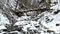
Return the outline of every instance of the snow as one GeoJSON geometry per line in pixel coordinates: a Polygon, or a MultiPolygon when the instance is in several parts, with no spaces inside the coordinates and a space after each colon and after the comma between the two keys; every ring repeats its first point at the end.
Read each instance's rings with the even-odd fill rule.
{"type": "Polygon", "coordinates": [[[34,28],[36,30],[35,26],[33,26],[39,22],[32,21],[19,21],[21,22],[16,22],[15,25],[22,25],[23,27],[23,29],[22,30],[26,32],[27,32],[27,28],[29,28],[33,30],[34,28]],[[30,24],[28,23],[30,22],[30,24]],[[25,25],[26,24],[28,25],[25,25]],[[31,25],[32,25],[32,26],[31,27],[31,25]]]}
{"type": "Polygon", "coordinates": [[[2,15],[4,14],[0,14],[0,25],[3,25],[10,24],[8,19],[7,18],[2,15]]]}
{"type": "Polygon", "coordinates": [[[7,29],[5,26],[1,25],[0,26],[0,30],[7,29]]]}
{"type": "Polygon", "coordinates": [[[9,33],[16,33],[21,34],[21,32],[17,31],[12,31],[9,33]]]}
{"type": "Polygon", "coordinates": [[[51,0],[52,3],[57,2],[59,1],[57,0],[51,0]]]}
{"type": "MultiPolygon", "coordinates": [[[[22,25],[23,26],[22,30],[26,32],[27,32],[27,28],[29,28],[31,30],[36,30],[38,29],[34,26],[38,25],[39,22],[35,21],[29,21],[31,20],[26,21],[22,20],[24,21],[19,21],[14,24],[14,27],[16,25],[20,26],[18,25],[22,25]]],[[[25,17],[26,17],[26,16],[25,15],[25,17]]],[[[25,18],[24,17],[24,19],[25,19],[25,18]]]]}
{"type": "Polygon", "coordinates": [[[22,16],[20,17],[19,17],[15,20],[19,21],[28,20],[32,18],[29,16],[22,16]]]}
{"type": "Polygon", "coordinates": [[[44,26],[50,29],[51,30],[55,31],[56,33],[60,33],[60,26],[56,26],[56,24],[60,24],[60,12],[57,14],[56,15],[53,15],[52,13],[49,13],[49,12],[46,13],[42,16],[42,18],[41,18],[41,23],[44,26]],[[46,18],[48,17],[49,20],[53,19],[52,21],[48,21],[48,23],[46,22],[47,19],[46,18]],[[46,16],[48,16],[46,17],[46,16]]]}
{"type": "MultiPolygon", "coordinates": [[[[52,33],[48,33],[48,32],[44,33],[44,31],[51,30],[54,31],[55,33],[60,33],[60,12],[58,14],[53,14],[55,12],[55,9],[57,11],[57,10],[60,10],[60,0],[51,0],[52,3],[51,5],[54,5],[54,6],[51,6],[50,9],[54,9],[51,12],[45,11],[45,12],[43,12],[40,14],[38,16],[37,18],[39,18],[37,21],[34,20],[34,21],[32,20],[33,18],[30,18],[32,17],[35,15],[34,12],[28,12],[27,15],[19,17],[16,19],[18,21],[14,24],[15,27],[17,25],[19,27],[21,25],[22,26],[22,29],[24,32],[28,32],[27,28],[29,28],[30,30],[36,30],[39,31],[39,29],[42,29],[40,30],[41,33],[40,34],[52,34],[52,33]],[[55,5],[54,2],[58,2],[58,4],[55,5]],[[56,26],[56,24],[59,24],[59,26],[56,26]],[[39,28],[37,28],[35,26],[39,26],[39,28]],[[27,15],[29,15],[27,16],[27,15]],[[46,27],[44,28],[44,27],[46,27]]],[[[2,13],[2,10],[0,9],[0,31],[1,29],[8,29],[5,27],[8,24],[9,25],[10,24],[8,18],[4,16],[2,13]]],[[[7,0],[6,0],[6,2],[2,0],[5,3],[4,5],[5,5],[5,7],[7,7],[7,8],[11,8],[11,9],[15,10],[16,7],[15,6],[16,6],[16,2],[17,0],[9,0],[8,5],[5,4],[7,3],[7,0]]],[[[20,34],[20,32],[17,31],[12,31],[9,33],[18,32],[20,34]]],[[[31,1],[31,6],[34,3],[34,0],[31,1]]],[[[0,33],[0,34],[3,34],[3,33],[0,33]]],[[[38,0],[41,1],[41,0],[38,0]]],[[[36,0],[37,1],[37,0],[36,0]]],[[[44,7],[43,7],[44,8],[44,7]]]]}
{"type": "MultiPolygon", "coordinates": [[[[20,26],[18,25],[22,25],[23,26],[22,30],[26,32],[28,32],[27,28],[29,28],[31,30],[39,30],[35,27],[35,23],[37,25],[39,25],[39,22],[41,22],[42,26],[47,27],[49,29],[45,29],[42,27],[39,28],[43,30],[42,33],[40,30],[41,33],[39,34],[54,34],[52,33],[46,33],[48,32],[44,33],[43,31],[51,30],[55,32],[56,33],[60,33],[60,26],[56,26],[56,24],[60,24],[60,11],[58,14],[54,14],[55,11],[48,12],[46,11],[38,15],[39,16],[37,17],[42,16],[42,17],[38,19],[38,21],[27,20],[27,21],[23,19],[28,19],[28,16],[24,16],[20,17],[16,20],[18,20],[18,22],[16,22],[14,26],[16,25],[20,26]],[[47,18],[47,19],[46,20],[46,18],[47,18]],[[47,20],[48,19],[50,20],[47,20]]],[[[30,16],[29,18],[31,18],[30,16]]]]}
{"type": "Polygon", "coordinates": [[[50,7],[50,9],[56,10],[60,10],[60,0],[51,0],[52,3],[57,2],[59,3],[54,6],[50,7]]]}
{"type": "Polygon", "coordinates": [[[29,24],[24,26],[23,26],[22,30],[26,32],[27,32],[27,28],[31,27],[31,25],[29,24]]]}
{"type": "Polygon", "coordinates": [[[35,26],[31,26],[30,29],[31,30],[38,30],[35,26]]]}
{"type": "Polygon", "coordinates": [[[8,33],[7,32],[3,32],[1,33],[0,34],[8,33]]]}
{"type": "Polygon", "coordinates": [[[52,7],[50,7],[50,9],[59,10],[60,10],[60,5],[56,5],[52,7]]]}
{"type": "Polygon", "coordinates": [[[28,23],[28,21],[20,21],[18,22],[17,22],[13,25],[24,25],[28,23]]]}

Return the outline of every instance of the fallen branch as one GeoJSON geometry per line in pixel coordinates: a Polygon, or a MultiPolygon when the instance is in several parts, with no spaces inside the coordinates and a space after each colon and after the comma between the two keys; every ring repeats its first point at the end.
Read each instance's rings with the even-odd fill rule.
{"type": "Polygon", "coordinates": [[[16,10],[16,12],[26,12],[37,11],[42,11],[51,10],[53,9],[45,9],[47,8],[41,9],[36,8],[34,9],[28,9],[22,10],[24,9],[20,10],[16,10]]]}

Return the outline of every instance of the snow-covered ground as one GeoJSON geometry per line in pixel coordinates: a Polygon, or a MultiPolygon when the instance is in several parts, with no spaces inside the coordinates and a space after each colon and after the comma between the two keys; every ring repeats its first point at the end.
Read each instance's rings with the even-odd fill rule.
{"type": "MultiPolygon", "coordinates": [[[[17,19],[19,21],[15,23],[15,25],[14,25],[15,26],[15,25],[18,25],[19,26],[19,25],[22,25],[24,27],[22,28],[23,31],[28,32],[27,28],[31,29],[31,30],[37,30],[38,32],[42,32],[40,34],[54,34],[54,33],[59,34],[60,33],[60,12],[52,10],[52,11],[49,12],[48,11],[46,11],[38,15],[42,17],[38,19],[38,21],[31,21],[31,20],[28,20],[26,21],[26,20],[24,20],[25,18],[28,19],[28,16],[27,17],[25,15],[24,18],[22,20],[21,19],[19,20],[19,19],[17,19]],[[50,30],[52,32],[48,33],[47,31],[50,30]],[[40,26],[37,29],[36,26],[40,26]],[[39,31],[39,28],[40,28],[41,30],[39,31]],[[45,30],[46,32],[44,33],[45,30]],[[53,32],[52,31],[53,31],[53,32]]],[[[21,17],[20,18],[21,18],[21,17]]]]}
{"type": "Polygon", "coordinates": [[[58,12],[59,11],[55,11],[51,13],[49,12],[44,13],[44,14],[41,18],[41,20],[39,20],[44,27],[45,25],[45,27],[49,29],[47,30],[51,30],[55,32],[56,33],[60,33],[60,12],[56,14],[54,14],[54,12],[58,12]]]}
{"type": "MultiPolygon", "coordinates": [[[[50,7],[50,9],[54,9],[49,11],[45,11],[38,15],[37,18],[35,18],[35,19],[37,19],[35,22],[34,18],[31,17],[35,15],[33,12],[29,12],[27,13],[29,16],[25,15],[25,16],[18,17],[16,20],[17,22],[13,26],[19,26],[17,27],[19,29],[21,28],[22,31],[20,32],[20,31],[12,31],[8,33],[18,33],[18,34],[22,34],[23,32],[26,32],[24,34],[27,34],[27,32],[31,34],[31,33],[34,33],[37,34],[38,32],[39,34],[59,34],[60,33],[60,11],[59,10],[60,10],[60,2],[59,2],[60,0],[51,0],[51,2],[52,4],[51,5],[55,5],[50,7]],[[58,2],[56,5],[54,4],[54,2],[58,2]]],[[[6,26],[11,25],[11,23],[9,22],[8,18],[2,14],[2,10],[0,9],[0,31],[1,33],[0,34],[7,33],[2,31],[3,29],[7,29],[7,27],[6,26]],[[2,31],[2,32],[1,31],[2,31]]],[[[11,8],[14,10],[16,5],[16,2],[14,0],[9,0],[10,2],[8,3],[9,6],[6,5],[6,4],[5,5],[6,7],[11,8]]],[[[17,1],[17,0],[16,0],[17,1]]]]}

